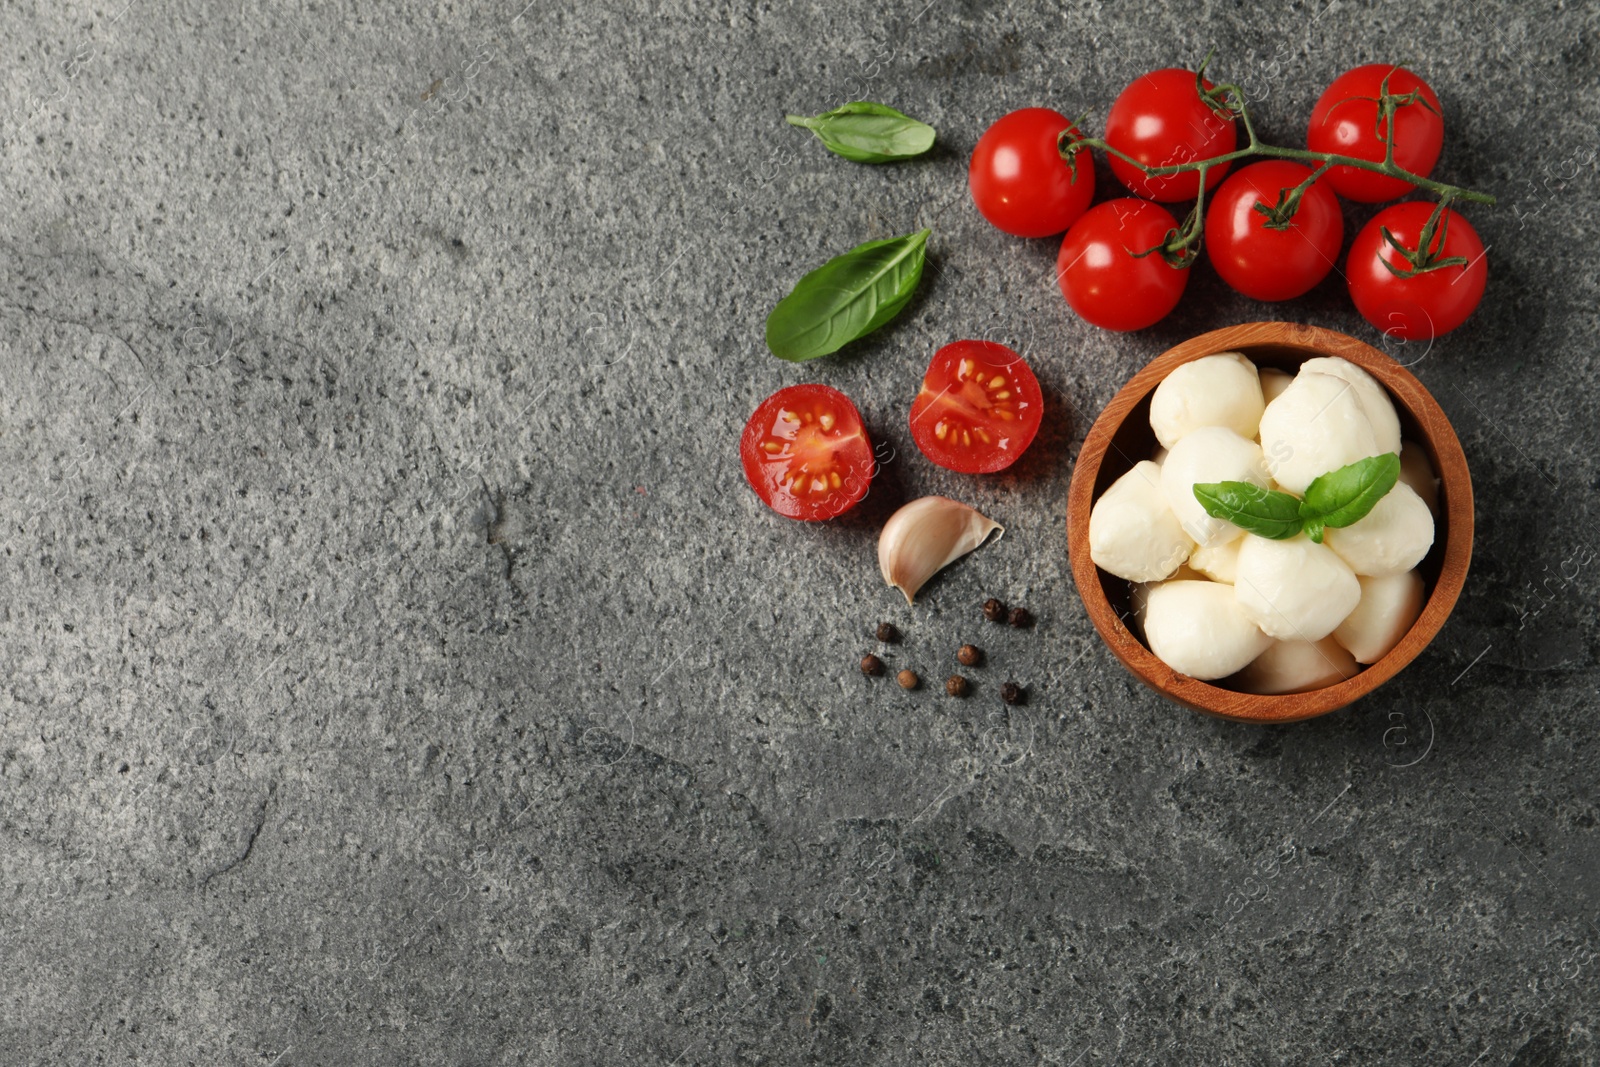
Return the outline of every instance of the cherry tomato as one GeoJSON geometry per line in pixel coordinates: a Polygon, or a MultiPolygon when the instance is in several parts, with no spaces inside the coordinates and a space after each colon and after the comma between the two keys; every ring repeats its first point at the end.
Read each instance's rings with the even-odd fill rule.
{"type": "Polygon", "coordinates": [[[941,347],[932,359],[911,410],[910,427],[918,448],[935,464],[961,473],[993,473],[1012,465],[1032,442],[1042,422],[1043,396],[1036,377],[1021,356],[1009,347],[989,341],[963,340],[941,347]]]}
{"type": "MultiPolygon", "coordinates": [[[[1339,76],[1321,96],[1312,110],[1307,138],[1308,149],[1378,162],[1384,159],[1387,124],[1379,120],[1378,102],[1386,75],[1389,94],[1395,98],[1417,93],[1417,100],[1399,106],[1394,115],[1395,137],[1394,163],[1421,177],[1428,177],[1441,152],[1444,134],[1442,111],[1437,97],[1427,83],[1409,70],[1389,64],[1372,64],[1355,68],[1339,76]]],[[[1374,203],[1395,199],[1414,190],[1412,183],[1350,166],[1335,166],[1325,176],[1335,192],[1353,201],[1374,203]]]]}
{"type": "Polygon", "coordinates": [[[1337,198],[1321,179],[1306,190],[1285,229],[1272,228],[1270,217],[1256,208],[1261,205],[1271,208],[1313,173],[1309,167],[1288,161],[1272,160],[1250,164],[1226,179],[1210,203],[1205,221],[1205,253],[1221,277],[1236,291],[1261,301],[1279,301],[1302,295],[1321,281],[1337,261],[1343,237],[1343,219],[1337,198]]]}
{"type": "MultiPolygon", "coordinates": [[[[1108,113],[1104,141],[1147,166],[1168,166],[1212,158],[1235,150],[1236,133],[1233,115],[1225,110],[1216,110],[1198,93],[1195,72],[1171,68],[1145,74],[1122,91],[1108,113]]],[[[1170,202],[1196,198],[1200,189],[1198,175],[1193,172],[1151,177],[1116,156],[1107,154],[1110,166],[1117,178],[1134,194],[1159,201],[1170,202]]],[[[1230,166],[1225,164],[1207,170],[1207,190],[1216,187],[1230,166]]],[[[1208,91],[1213,87],[1209,81],[1204,84],[1208,91]]]]}
{"type": "Polygon", "coordinates": [[[1020,237],[1044,237],[1064,232],[1084,211],[1093,199],[1094,177],[1092,161],[1086,149],[1075,152],[1070,167],[1056,149],[1059,134],[1072,126],[1066,117],[1051,109],[1027,108],[1011,112],[992,124],[980,139],[969,162],[969,184],[974,203],[987,220],[1002,231],[1020,237]]]}
{"type": "Polygon", "coordinates": [[[871,446],[858,411],[844,394],[820,384],[799,384],[779,390],[760,404],[745,426],[740,441],[741,460],[748,481],[764,503],[783,516],[805,520],[824,520],[840,515],[865,497],[874,468],[871,446]]]}
{"type": "Polygon", "coordinates": [[[1406,248],[1416,250],[1435,205],[1424,202],[1406,202],[1384,209],[1363,228],[1352,243],[1346,270],[1351,297],[1362,316],[1380,332],[1406,340],[1429,340],[1459,327],[1478,305],[1485,289],[1487,270],[1483,243],[1466,219],[1452,209],[1445,210],[1427,250],[1434,258],[1465,257],[1468,264],[1440,267],[1405,278],[1397,277],[1385,263],[1405,272],[1410,264],[1381,236],[1384,227],[1406,248]]]}
{"type": "Polygon", "coordinates": [[[1135,255],[1160,244],[1177,224],[1170,212],[1146,200],[1123,198],[1102,203],[1089,210],[1067,233],[1057,258],[1057,278],[1069,305],[1087,322],[1109,330],[1132,331],[1152,325],[1174,309],[1188,281],[1188,268],[1170,266],[1157,251],[1138,259],[1135,255]]]}

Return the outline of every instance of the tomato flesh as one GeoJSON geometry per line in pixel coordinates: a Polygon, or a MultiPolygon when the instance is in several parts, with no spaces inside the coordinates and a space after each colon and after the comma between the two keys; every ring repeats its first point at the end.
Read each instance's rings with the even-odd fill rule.
{"type": "Polygon", "coordinates": [[[1064,296],[1074,311],[1090,324],[1114,331],[1130,331],[1149,327],[1167,315],[1177,304],[1187,284],[1189,268],[1170,266],[1157,251],[1139,258],[1138,254],[1159,245],[1177,224],[1172,215],[1157,204],[1133,198],[1124,198],[1095,205],[1067,232],[1058,255],[1057,277],[1064,296]]]}
{"type": "Polygon", "coordinates": [[[829,519],[845,512],[866,495],[874,467],[871,446],[857,409],[844,394],[821,384],[801,384],[782,389],[765,399],[748,420],[740,440],[741,461],[747,480],[764,503],[783,516],[810,521],[829,519]]]}
{"type": "Polygon", "coordinates": [[[1343,217],[1336,197],[1321,179],[1306,190],[1286,229],[1271,228],[1268,217],[1256,208],[1259,203],[1274,208],[1283,194],[1296,188],[1313,173],[1309,167],[1287,161],[1272,160],[1249,164],[1226,179],[1209,205],[1205,227],[1206,255],[1218,273],[1234,290],[1261,301],[1280,301],[1303,295],[1322,280],[1336,263],[1343,238],[1343,217]]]}
{"type": "MultiPolygon", "coordinates": [[[[1427,83],[1411,71],[1389,64],[1368,64],[1339,75],[1318,100],[1311,114],[1306,142],[1310,150],[1380,162],[1384,159],[1386,126],[1379,121],[1378,101],[1386,75],[1390,96],[1418,93],[1418,100],[1398,106],[1394,118],[1394,162],[1403,169],[1428,178],[1439,157],[1444,139],[1444,124],[1439,100],[1427,83]]],[[[1400,179],[1345,165],[1332,167],[1325,178],[1336,193],[1356,202],[1374,203],[1395,199],[1412,192],[1415,186],[1400,179]]]]}
{"type": "MultiPolygon", "coordinates": [[[[1149,168],[1171,166],[1213,158],[1235,150],[1237,133],[1232,113],[1216,110],[1201,97],[1193,71],[1169,68],[1142,75],[1119,94],[1107,116],[1104,141],[1149,168]]],[[[1108,162],[1115,175],[1133,194],[1165,203],[1193,199],[1199,194],[1199,177],[1194,171],[1152,177],[1124,160],[1108,153],[1108,162]]],[[[1207,190],[1213,189],[1228,170],[1229,163],[1207,169],[1207,190]]],[[[1207,92],[1213,87],[1209,81],[1204,83],[1207,92]]]]}
{"type": "Polygon", "coordinates": [[[1026,108],[1008,113],[990,126],[977,143],[969,162],[969,187],[976,207],[991,224],[1013,236],[1033,238],[1055,235],[1067,229],[1088,207],[1094,194],[1094,169],[1088,150],[1075,151],[1070,165],[1059,155],[1058,136],[1073,124],[1063,115],[1048,108],[1026,108]]]}
{"type": "Polygon", "coordinates": [[[1395,275],[1385,263],[1405,272],[1409,265],[1381,235],[1385,227],[1406,249],[1415,249],[1435,205],[1424,202],[1405,202],[1384,209],[1359,232],[1351,246],[1346,271],[1350,295],[1358,311],[1370,324],[1387,335],[1405,340],[1430,340],[1460,327],[1476,308],[1486,287],[1487,269],[1482,241],[1464,217],[1448,208],[1442,216],[1443,241],[1437,228],[1430,248],[1439,257],[1465,257],[1467,266],[1448,266],[1402,278],[1395,275]]]}
{"type": "Polygon", "coordinates": [[[961,340],[940,348],[931,361],[911,410],[910,426],[915,442],[924,455],[938,465],[962,473],[994,473],[1014,463],[1034,440],[1042,421],[1043,395],[1036,377],[1020,355],[1005,345],[989,341],[961,340]]]}

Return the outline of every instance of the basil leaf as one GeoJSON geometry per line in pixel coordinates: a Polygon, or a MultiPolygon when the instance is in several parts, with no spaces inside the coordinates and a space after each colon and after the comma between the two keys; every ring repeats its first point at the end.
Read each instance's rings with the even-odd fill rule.
{"type": "Polygon", "coordinates": [[[1230,522],[1246,531],[1268,539],[1282,540],[1294,537],[1301,531],[1300,500],[1287,493],[1266,489],[1248,482],[1224,481],[1216,483],[1196,483],[1193,487],[1194,496],[1210,516],[1230,522]]]}
{"type": "Polygon", "coordinates": [[[805,275],[767,317],[766,343],[775,356],[791,362],[802,362],[826,355],[888,323],[910,300],[923,273],[929,229],[909,235],[864,243],[805,275]]]}
{"type": "Polygon", "coordinates": [[[812,118],[794,115],[785,116],[790,124],[812,130],[829,151],[855,162],[875,164],[911,158],[928,151],[935,142],[936,130],[888,106],[870,102],[860,101],[846,104],[812,118]]]}
{"type": "Polygon", "coordinates": [[[1400,462],[1397,453],[1387,453],[1379,456],[1369,457],[1322,475],[1311,482],[1300,505],[1300,512],[1312,540],[1321,544],[1323,527],[1338,528],[1346,527],[1365,517],[1373,508],[1396,484],[1400,470],[1400,462]]]}

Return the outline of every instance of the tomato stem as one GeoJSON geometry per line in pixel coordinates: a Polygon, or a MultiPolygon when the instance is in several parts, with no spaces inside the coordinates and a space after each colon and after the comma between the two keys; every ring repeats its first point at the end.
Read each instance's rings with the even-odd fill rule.
{"type": "Polygon", "coordinates": [[[1303,182],[1292,190],[1280,190],[1278,203],[1270,207],[1258,199],[1254,209],[1266,217],[1265,226],[1271,229],[1283,231],[1288,229],[1298,209],[1305,192],[1332,167],[1332,163],[1324,162],[1307,177],[1303,182]]]}
{"type": "Polygon", "coordinates": [[[1254,140],[1248,146],[1209,159],[1159,167],[1148,166],[1109,145],[1101,138],[1080,138],[1067,140],[1067,147],[1073,151],[1085,148],[1097,148],[1126,162],[1152,177],[1197,171],[1201,166],[1209,167],[1257,156],[1354,167],[1395,177],[1441,196],[1491,205],[1497,202],[1494,196],[1436,181],[1412,173],[1390,162],[1376,162],[1337,154],[1281,147],[1254,140]]]}
{"type": "Polygon", "coordinates": [[[1307,180],[1290,190],[1281,190],[1276,205],[1256,204],[1272,229],[1287,229],[1308,189],[1333,166],[1346,166],[1399,179],[1437,196],[1439,201],[1415,251],[1392,242],[1411,268],[1401,278],[1452,265],[1460,257],[1439,258],[1432,245],[1435,227],[1443,233],[1442,210],[1452,199],[1476,203],[1495,203],[1491,195],[1411,173],[1395,163],[1394,120],[1396,110],[1416,104],[1438,113],[1418,89],[1397,95],[1389,92],[1390,69],[1378,89],[1378,130],[1384,140],[1384,158],[1378,162],[1332,152],[1313,152],[1309,149],[1290,149],[1265,142],[1256,133],[1242,88],[1229,82],[1205,88],[1205,70],[1214,54],[1208,51],[1195,75],[1195,89],[1215,111],[1237,116],[1245,125],[1246,146],[1207,159],[1149,167],[1099,138],[1085,138],[1075,122],[1056,139],[1056,149],[1069,164],[1075,151],[1097,149],[1141,170],[1148,178],[1165,178],[1171,174],[1195,173],[1200,179],[1200,193],[1188,218],[1161,243],[1138,254],[1143,257],[1158,251],[1170,266],[1186,267],[1195,262],[1190,250],[1197,250],[1205,223],[1205,172],[1216,166],[1257,157],[1317,164],[1307,180]]]}
{"type": "Polygon", "coordinates": [[[1469,266],[1469,260],[1463,256],[1443,256],[1449,217],[1445,210],[1450,199],[1446,197],[1440,200],[1420,232],[1417,249],[1408,249],[1385,227],[1380,228],[1384,241],[1408,264],[1404,271],[1380,256],[1379,260],[1395,277],[1403,279],[1452,266],[1469,266]]]}

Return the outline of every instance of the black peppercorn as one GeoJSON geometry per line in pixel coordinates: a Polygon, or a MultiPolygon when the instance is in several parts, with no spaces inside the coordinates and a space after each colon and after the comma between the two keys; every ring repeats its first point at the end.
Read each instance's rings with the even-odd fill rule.
{"type": "Polygon", "coordinates": [[[878,641],[886,643],[894,643],[900,640],[901,635],[898,629],[892,623],[884,622],[878,625],[876,632],[876,637],[878,641]]]}
{"type": "Polygon", "coordinates": [[[964,666],[972,667],[978,665],[983,657],[982,651],[970,644],[965,644],[957,651],[957,659],[964,666]]]}
{"type": "Polygon", "coordinates": [[[904,669],[897,673],[897,682],[903,689],[910,690],[915,689],[919,683],[919,679],[916,673],[909,669],[904,669]]]}
{"type": "Polygon", "coordinates": [[[963,676],[953,675],[945,682],[945,689],[947,694],[954,697],[966,697],[968,690],[968,682],[963,676]]]}
{"type": "Polygon", "coordinates": [[[984,603],[982,608],[985,618],[992,622],[1003,622],[1006,617],[1006,608],[998,599],[990,598],[984,603]]]}
{"type": "Polygon", "coordinates": [[[1013,681],[1008,681],[1002,685],[1000,693],[1003,701],[1010,706],[1024,703],[1026,695],[1025,690],[1013,681]]]}
{"type": "Polygon", "coordinates": [[[1024,607],[1018,607],[1011,610],[1009,614],[1009,623],[1012,627],[1021,628],[1026,628],[1033,624],[1033,616],[1024,607]]]}
{"type": "Polygon", "coordinates": [[[869,654],[863,657],[860,662],[860,669],[863,674],[870,676],[882,675],[884,669],[884,665],[880,658],[875,655],[869,654]]]}

